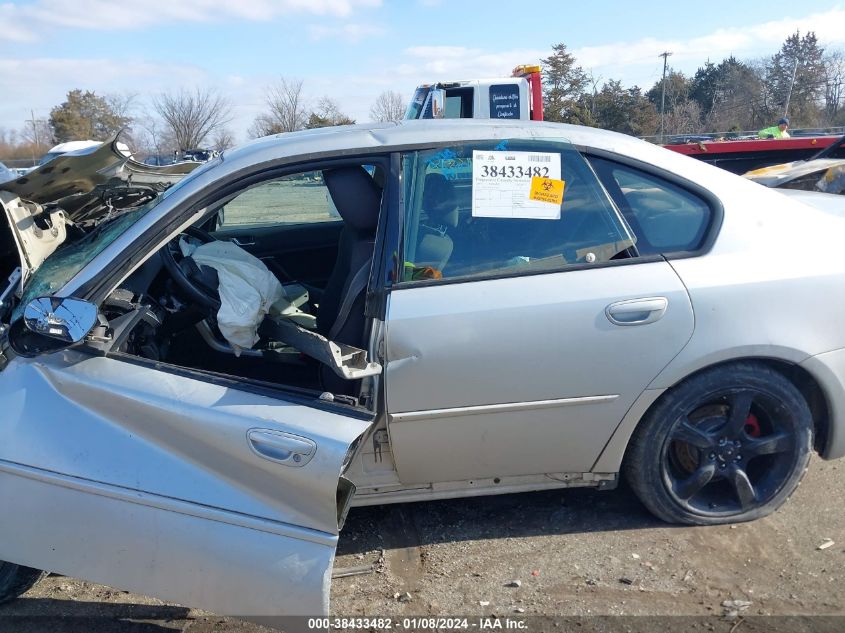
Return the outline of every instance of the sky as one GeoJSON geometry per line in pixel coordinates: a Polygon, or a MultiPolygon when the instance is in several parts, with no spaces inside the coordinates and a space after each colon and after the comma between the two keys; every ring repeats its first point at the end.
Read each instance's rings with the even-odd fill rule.
{"type": "Polygon", "coordinates": [[[213,88],[233,102],[233,117],[229,126],[237,141],[246,141],[249,125],[263,109],[267,88],[281,77],[302,79],[305,96],[314,104],[324,95],[336,100],[342,111],[359,122],[368,121],[371,106],[382,91],[395,90],[408,99],[416,85],[432,81],[507,76],[515,65],[537,63],[563,41],[582,67],[600,81],[620,78],[625,86],[651,87],[662,73],[661,51],[671,51],[670,66],[689,74],[708,60],[717,62],[731,54],[742,60],[773,55],[790,33],[814,30],[823,46],[845,49],[845,5],[817,0],[794,2],[745,0],[689,2],[595,0],[591,2],[551,1],[548,5],[506,0],[0,0],[0,24],[4,25],[0,51],[0,128],[20,129],[33,111],[36,118],[47,119],[51,108],[63,102],[68,91],[77,88],[102,93],[136,94],[136,110],[143,111],[151,96],[184,88],[213,88]]]}

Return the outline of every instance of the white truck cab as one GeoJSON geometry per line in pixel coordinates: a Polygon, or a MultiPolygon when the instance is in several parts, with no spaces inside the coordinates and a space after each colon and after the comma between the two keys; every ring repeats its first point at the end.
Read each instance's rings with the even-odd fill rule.
{"type": "Polygon", "coordinates": [[[511,77],[501,78],[448,81],[421,85],[417,87],[406,112],[404,119],[456,118],[531,120],[543,120],[543,108],[540,66],[517,66],[511,77]]]}

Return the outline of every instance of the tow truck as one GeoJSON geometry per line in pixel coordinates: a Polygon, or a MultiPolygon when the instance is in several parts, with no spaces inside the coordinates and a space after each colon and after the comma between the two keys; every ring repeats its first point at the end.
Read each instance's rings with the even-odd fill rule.
{"type": "Polygon", "coordinates": [[[543,120],[543,100],[541,80],[541,67],[537,65],[520,65],[513,70],[511,77],[436,82],[432,84],[423,84],[417,87],[406,111],[404,119],[469,118],[484,119],[543,120]]]}

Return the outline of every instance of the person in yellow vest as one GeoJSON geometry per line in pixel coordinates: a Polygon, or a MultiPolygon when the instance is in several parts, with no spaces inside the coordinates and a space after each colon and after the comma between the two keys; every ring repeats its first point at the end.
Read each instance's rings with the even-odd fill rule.
{"type": "Polygon", "coordinates": [[[763,139],[786,139],[791,137],[787,131],[789,124],[788,118],[784,117],[779,120],[776,126],[769,127],[761,130],[758,133],[758,138],[763,139]]]}

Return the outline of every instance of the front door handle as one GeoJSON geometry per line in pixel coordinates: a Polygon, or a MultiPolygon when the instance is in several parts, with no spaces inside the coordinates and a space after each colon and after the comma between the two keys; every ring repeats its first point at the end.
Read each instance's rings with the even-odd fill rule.
{"type": "Polygon", "coordinates": [[[620,326],[643,325],[657,321],[664,315],[668,306],[668,299],[664,297],[650,297],[616,302],[607,306],[605,313],[610,322],[620,326]]]}
{"type": "Polygon", "coordinates": [[[311,460],[316,452],[317,446],[314,441],[304,437],[278,431],[266,429],[252,429],[248,431],[247,436],[251,449],[259,456],[288,466],[299,467],[303,466],[311,460]]]}
{"type": "Polygon", "coordinates": [[[251,236],[244,236],[242,237],[235,237],[231,238],[231,242],[240,247],[254,246],[256,242],[255,238],[251,236]]]}

